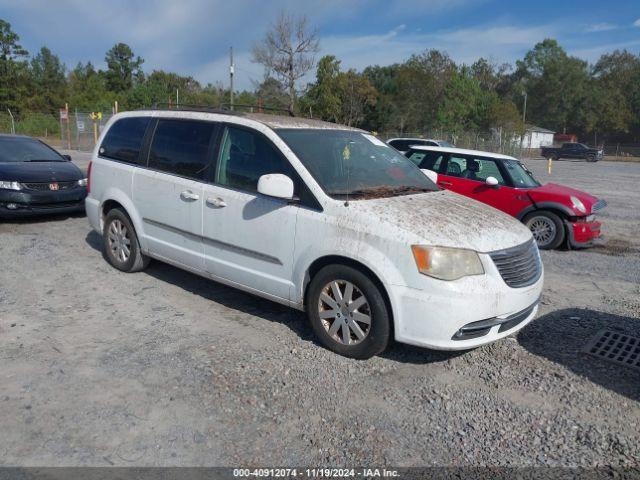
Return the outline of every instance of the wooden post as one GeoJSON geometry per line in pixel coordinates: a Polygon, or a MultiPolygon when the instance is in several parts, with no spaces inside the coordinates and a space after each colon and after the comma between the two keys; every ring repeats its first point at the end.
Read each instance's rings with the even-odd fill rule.
{"type": "Polygon", "coordinates": [[[65,103],[65,107],[67,118],[67,146],[68,150],[71,150],[71,142],[70,125],[69,112],[69,108],[68,103],[65,103]]]}

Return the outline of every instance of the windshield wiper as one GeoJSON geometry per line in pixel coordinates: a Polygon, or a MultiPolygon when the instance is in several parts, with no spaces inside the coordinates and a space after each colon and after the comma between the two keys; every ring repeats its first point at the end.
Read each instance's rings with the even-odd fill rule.
{"type": "Polygon", "coordinates": [[[63,160],[45,159],[30,159],[26,160],[23,161],[27,162],[60,162],[63,160]]]}
{"type": "Polygon", "coordinates": [[[352,196],[356,197],[379,198],[387,197],[397,195],[402,195],[416,193],[430,192],[435,191],[425,187],[409,186],[400,186],[396,187],[392,186],[385,186],[380,186],[349,191],[341,191],[329,192],[330,195],[344,197],[348,197],[352,196]]]}

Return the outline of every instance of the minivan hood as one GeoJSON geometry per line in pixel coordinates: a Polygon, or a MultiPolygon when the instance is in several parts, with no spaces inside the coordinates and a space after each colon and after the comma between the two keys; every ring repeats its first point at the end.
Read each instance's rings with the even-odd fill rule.
{"type": "Polygon", "coordinates": [[[62,161],[52,162],[0,162],[0,180],[26,182],[74,181],[83,178],[81,170],[71,162],[62,161]]]}
{"type": "Polygon", "coordinates": [[[480,252],[489,252],[519,245],[533,238],[530,231],[516,219],[492,207],[447,190],[436,192],[359,201],[351,201],[348,208],[352,209],[351,214],[360,221],[367,219],[372,222],[372,228],[382,234],[380,228],[391,227],[394,237],[403,234],[408,242],[419,242],[426,245],[471,249],[480,252]]]}

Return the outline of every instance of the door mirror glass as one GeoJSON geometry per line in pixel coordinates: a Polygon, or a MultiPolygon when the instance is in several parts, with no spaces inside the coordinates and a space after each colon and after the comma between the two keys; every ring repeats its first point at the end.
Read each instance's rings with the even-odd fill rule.
{"type": "Polygon", "coordinates": [[[62,156],[66,161],[70,161],[72,160],[71,156],[67,154],[63,154],[62,156]]]}
{"type": "Polygon", "coordinates": [[[490,176],[486,178],[485,182],[488,186],[497,187],[499,184],[498,180],[494,177],[492,176],[490,176]]]}
{"type": "Polygon", "coordinates": [[[433,183],[437,183],[438,179],[438,174],[435,172],[431,170],[427,169],[421,169],[421,170],[433,183]]]}
{"type": "Polygon", "coordinates": [[[283,174],[279,174],[266,174],[259,177],[257,188],[258,192],[262,194],[277,198],[288,199],[292,199],[294,195],[294,184],[291,178],[283,174]]]}

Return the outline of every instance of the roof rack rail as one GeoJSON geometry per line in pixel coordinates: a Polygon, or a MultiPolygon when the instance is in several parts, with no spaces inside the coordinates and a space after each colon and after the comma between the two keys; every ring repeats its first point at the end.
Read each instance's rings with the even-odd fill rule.
{"type": "Polygon", "coordinates": [[[214,107],[207,105],[185,104],[176,105],[172,103],[155,103],[150,107],[144,108],[141,110],[161,110],[184,111],[202,112],[235,115],[242,115],[242,112],[235,112],[223,107],[214,107]]]}
{"type": "MultiPolygon", "coordinates": [[[[286,115],[293,116],[288,108],[272,107],[261,104],[234,104],[234,108],[246,108],[250,109],[250,113],[278,112],[280,112],[286,115]]],[[[230,103],[222,103],[223,108],[230,107],[230,103]]]]}

